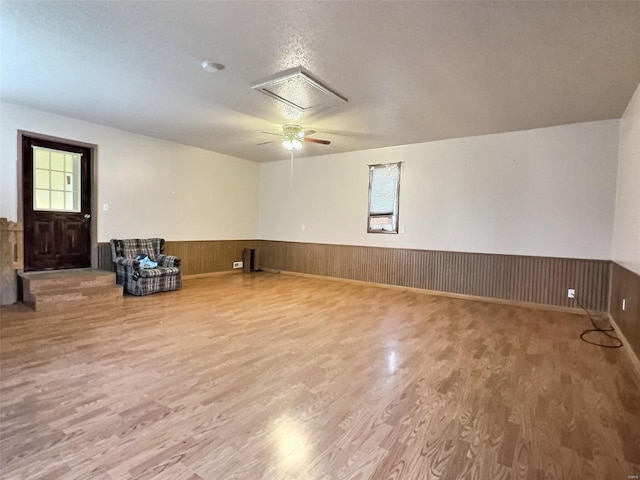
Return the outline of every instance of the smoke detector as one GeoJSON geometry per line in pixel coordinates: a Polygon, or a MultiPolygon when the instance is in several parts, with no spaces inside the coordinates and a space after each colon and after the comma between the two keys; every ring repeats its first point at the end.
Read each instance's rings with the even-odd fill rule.
{"type": "Polygon", "coordinates": [[[209,73],[214,73],[218,71],[224,70],[226,68],[224,64],[207,61],[204,61],[200,63],[203,69],[203,70],[209,73]]]}

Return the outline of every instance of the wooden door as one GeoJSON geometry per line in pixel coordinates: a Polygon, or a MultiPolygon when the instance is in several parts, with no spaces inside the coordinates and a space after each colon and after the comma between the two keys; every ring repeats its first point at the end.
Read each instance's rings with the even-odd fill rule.
{"type": "Polygon", "coordinates": [[[22,141],[23,212],[24,228],[24,271],[31,271],[91,267],[91,178],[92,172],[91,149],[58,142],[23,136],[22,141]]]}

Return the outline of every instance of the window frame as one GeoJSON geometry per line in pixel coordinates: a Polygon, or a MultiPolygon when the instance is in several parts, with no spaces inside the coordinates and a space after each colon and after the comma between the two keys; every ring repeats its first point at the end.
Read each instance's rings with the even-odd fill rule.
{"type": "Polygon", "coordinates": [[[81,213],[82,207],[81,203],[82,187],[80,179],[80,173],[82,158],[82,153],[56,149],[47,147],[32,145],[31,147],[33,156],[32,175],[33,180],[32,191],[32,205],[33,211],[48,212],[73,213],[81,213]],[[71,189],[65,189],[53,188],[51,178],[52,173],[62,173],[67,185],[71,185],[71,189]],[[37,165],[36,158],[36,151],[47,152],[49,156],[48,161],[48,166],[46,169],[37,165]],[[54,169],[51,164],[51,153],[63,154],[63,163],[62,170],[54,169]],[[47,172],[49,180],[47,189],[37,185],[37,179],[36,179],[38,171],[47,172]],[[48,207],[45,208],[37,205],[37,191],[48,192],[48,207]],[[63,194],[63,208],[52,208],[52,193],[54,192],[63,194]],[[71,169],[67,169],[66,156],[69,155],[73,157],[71,169]],[[72,194],[72,208],[67,208],[67,194],[72,194]]]}
{"type": "Polygon", "coordinates": [[[368,203],[367,218],[367,233],[382,234],[399,234],[399,204],[402,162],[394,162],[392,163],[368,165],[369,173],[368,203]],[[397,166],[397,173],[395,193],[394,204],[394,208],[392,213],[372,214],[371,209],[372,192],[374,171],[378,169],[393,167],[393,166],[397,166]],[[371,229],[371,218],[384,218],[386,217],[391,218],[393,228],[391,230],[377,229],[371,229]]]}

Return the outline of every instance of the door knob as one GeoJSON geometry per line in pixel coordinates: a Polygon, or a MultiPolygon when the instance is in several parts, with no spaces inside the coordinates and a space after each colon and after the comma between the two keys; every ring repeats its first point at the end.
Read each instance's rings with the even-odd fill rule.
{"type": "Polygon", "coordinates": [[[87,214],[89,213],[85,214],[84,213],[84,217],[85,219],[89,219],[91,218],[91,214],[87,214]]]}

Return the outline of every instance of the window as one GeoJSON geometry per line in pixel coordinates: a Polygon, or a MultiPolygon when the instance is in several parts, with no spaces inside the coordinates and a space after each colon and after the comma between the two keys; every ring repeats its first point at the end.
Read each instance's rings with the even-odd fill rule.
{"type": "Polygon", "coordinates": [[[80,162],[81,154],[33,146],[33,209],[37,210],[73,212],[80,212],[80,162]]]}
{"type": "Polygon", "coordinates": [[[401,163],[369,165],[369,192],[368,233],[398,233],[399,192],[401,163]]]}

